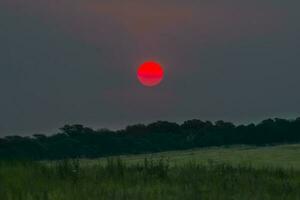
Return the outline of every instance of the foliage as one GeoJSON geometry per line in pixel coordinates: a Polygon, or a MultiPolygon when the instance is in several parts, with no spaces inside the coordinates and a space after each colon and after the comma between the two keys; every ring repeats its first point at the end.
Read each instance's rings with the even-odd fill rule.
{"type": "Polygon", "coordinates": [[[113,131],[105,129],[96,130],[80,125],[67,125],[61,128],[59,133],[48,136],[41,134],[36,134],[31,137],[10,136],[0,139],[0,159],[30,159],[34,160],[51,159],[78,158],[84,157],[88,158],[92,158],[116,155],[149,153],[172,150],[178,150],[214,146],[223,146],[239,144],[252,145],[268,145],[284,143],[293,143],[300,142],[300,118],[293,120],[288,120],[275,118],[265,120],[258,124],[241,125],[237,126],[229,122],[219,121],[213,123],[208,121],[194,120],[189,120],[180,125],[175,123],[160,121],[146,125],[140,124],[126,127],[124,130],[113,131]]]}

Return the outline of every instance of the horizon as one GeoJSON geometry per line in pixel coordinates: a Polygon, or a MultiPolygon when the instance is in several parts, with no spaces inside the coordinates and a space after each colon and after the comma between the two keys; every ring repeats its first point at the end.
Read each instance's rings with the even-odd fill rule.
{"type": "Polygon", "coordinates": [[[99,127],[85,124],[81,123],[67,123],[48,131],[33,132],[25,134],[17,134],[19,133],[10,134],[4,135],[6,134],[0,134],[0,138],[4,138],[6,137],[13,136],[30,137],[36,134],[40,134],[48,136],[51,136],[59,133],[60,129],[66,125],[71,125],[69,126],[78,125],[82,125],[83,127],[90,128],[95,131],[107,130],[115,132],[124,130],[128,127],[136,125],[143,125],[147,126],[154,123],[159,122],[164,122],[175,123],[181,126],[184,122],[191,120],[199,120],[203,122],[211,122],[214,126],[216,122],[221,121],[231,123],[237,127],[240,126],[247,126],[252,124],[257,125],[264,121],[265,120],[267,120],[272,119],[270,120],[281,119],[290,121],[294,121],[300,118],[300,116],[299,116],[288,118],[275,117],[277,116],[273,117],[265,118],[259,120],[246,122],[241,122],[239,123],[231,121],[219,119],[220,120],[208,120],[200,119],[196,118],[179,121],[157,120],[156,121],[142,122],[133,123],[122,126],[118,128],[112,128],[100,126],[99,127]]]}

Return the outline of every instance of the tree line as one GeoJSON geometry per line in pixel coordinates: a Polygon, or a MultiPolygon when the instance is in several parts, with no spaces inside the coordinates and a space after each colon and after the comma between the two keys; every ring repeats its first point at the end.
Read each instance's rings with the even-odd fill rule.
{"type": "Polygon", "coordinates": [[[188,149],[215,146],[224,146],[241,144],[248,145],[269,145],[300,142],[300,118],[291,120],[275,118],[264,120],[258,124],[238,125],[228,122],[222,121],[212,122],[195,119],[186,121],[181,124],[165,121],[159,121],[147,125],[139,124],[128,126],[124,129],[115,131],[104,129],[97,130],[77,124],[73,125],[66,125],[59,129],[58,133],[49,136],[42,134],[35,134],[29,137],[15,136],[7,136],[0,139],[0,159],[31,159],[35,160],[73,158],[93,158],[116,155],[130,154],[151,153],[163,151],[188,149]]]}

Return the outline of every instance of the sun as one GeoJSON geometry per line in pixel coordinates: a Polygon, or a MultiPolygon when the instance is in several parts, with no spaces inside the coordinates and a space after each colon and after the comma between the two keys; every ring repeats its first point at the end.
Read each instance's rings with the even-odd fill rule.
{"type": "Polygon", "coordinates": [[[137,76],[139,81],[145,86],[152,87],[157,85],[160,84],[163,79],[164,75],[164,70],[162,66],[158,63],[154,61],[148,61],[146,62],[145,62],[141,65],[139,67],[137,71],[137,76]]]}

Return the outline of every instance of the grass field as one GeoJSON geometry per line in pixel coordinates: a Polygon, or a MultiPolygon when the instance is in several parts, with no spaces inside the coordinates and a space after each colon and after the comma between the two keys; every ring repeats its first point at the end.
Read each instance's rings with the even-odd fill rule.
{"type": "MultiPolygon", "coordinates": [[[[220,163],[224,163],[232,165],[251,165],[256,168],[267,167],[271,167],[288,169],[292,168],[296,170],[300,170],[300,144],[290,144],[288,145],[284,145],[261,147],[242,146],[222,147],[207,148],[181,151],[174,151],[151,154],[133,155],[119,156],[123,161],[128,164],[133,164],[142,163],[145,158],[156,160],[163,158],[169,161],[170,165],[181,165],[191,161],[201,164],[205,164],[209,162],[220,163]]],[[[102,159],[92,160],[84,160],[84,164],[91,164],[104,163],[106,162],[106,158],[102,159]]]]}
{"type": "Polygon", "coordinates": [[[167,152],[149,155],[124,156],[94,160],[66,160],[51,162],[0,161],[0,200],[67,200],[136,199],[211,199],[263,200],[272,199],[286,199],[295,200],[300,199],[300,144],[265,147],[243,147],[213,148],[198,150],[167,152]]]}

